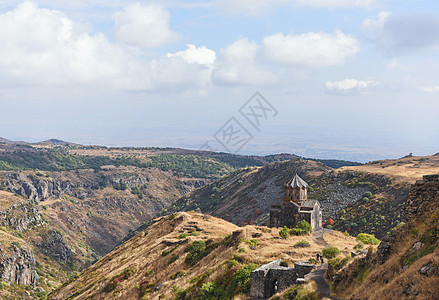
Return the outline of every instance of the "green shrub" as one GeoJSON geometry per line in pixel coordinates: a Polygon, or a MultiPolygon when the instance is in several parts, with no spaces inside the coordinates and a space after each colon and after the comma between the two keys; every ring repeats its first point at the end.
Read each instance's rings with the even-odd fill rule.
{"type": "Polygon", "coordinates": [[[47,211],[48,207],[47,205],[43,205],[42,207],[45,211],[46,209],[47,211]]]}
{"type": "Polygon", "coordinates": [[[292,228],[290,231],[291,234],[297,236],[299,236],[306,235],[308,232],[302,229],[298,228],[292,228]]]}
{"type": "Polygon", "coordinates": [[[299,221],[296,227],[297,228],[301,229],[307,232],[308,233],[310,233],[312,229],[310,224],[306,221],[305,220],[301,220],[300,223],[299,221]]]}
{"type": "Polygon", "coordinates": [[[328,248],[323,249],[322,253],[323,257],[330,259],[335,258],[339,253],[340,255],[340,250],[337,248],[333,246],[328,248]]]}
{"type": "Polygon", "coordinates": [[[294,247],[298,248],[301,247],[310,247],[310,245],[308,241],[302,240],[300,241],[296,243],[295,243],[294,247]]]}
{"type": "Polygon", "coordinates": [[[178,237],[179,239],[183,239],[187,237],[189,235],[186,233],[181,233],[178,237]]]}
{"type": "Polygon", "coordinates": [[[289,231],[288,227],[284,226],[279,232],[279,236],[284,239],[285,239],[289,238],[290,234],[289,233],[290,229],[289,231]]]}
{"type": "Polygon", "coordinates": [[[240,264],[237,260],[233,259],[229,261],[227,265],[228,269],[232,269],[231,268],[240,264]]]}
{"type": "Polygon", "coordinates": [[[359,233],[357,237],[357,241],[364,243],[362,244],[367,244],[378,245],[380,242],[381,241],[374,237],[374,235],[363,233],[359,233]]]}
{"type": "Polygon", "coordinates": [[[206,245],[204,241],[195,241],[189,246],[188,250],[189,252],[185,259],[185,263],[186,263],[192,266],[194,265],[205,256],[208,254],[208,253],[206,249],[206,245]]]}
{"type": "Polygon", "coordinates": [[[256,248],[257,246],[258,240],[256,239],[252,239],[250,240],[245,240],[245,244],[246,243],[252,247],[256,248]]]}
{"type": "Polygon", "coordinates": [[[225,290],[223,287],[214,282],[207,282],[209,283],[204,283],[201,288],[196,299],[224,299],[226,295],[225,290]]]}
{"type": "Polygon", "coordinates": [[[290,234],[297,236],[300,236],[305,235],[311,232],[311,226],[307,221],[303,220],[301,220],[296,226],[290,230],[290,234]]]}
{"type": "Polygon", "coordinates": [[[227,289],[227,295],[230,299],[234,294],[243,293],[247,293],[250,289],[250,276],[252,271],[258,268],[259,267],[255,264],[251,263],[249,264],[244,266],[238,269],[232,276],[230,280],[230,284],[227,289]]]}
{"type": "Polygon", "coordinates": [[[198,236],[201,234],[194,229],[191,230],[191,235],[194,236],[198,236]]]}
{"type": "Polygon", "coordinates": [[[0,226],[0,230],[5,231],[3,232],[7,232],[7,228],[4,226],[0,226]]]}

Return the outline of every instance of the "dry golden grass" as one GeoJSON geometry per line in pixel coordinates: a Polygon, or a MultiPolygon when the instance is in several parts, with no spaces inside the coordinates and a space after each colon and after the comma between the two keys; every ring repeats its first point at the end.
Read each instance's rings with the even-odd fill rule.
{"type": "Polygon", "coordinates": [[[2,211],[6,211],[8,209],[13,205],[20,202],[23,202],[24,200],[23,198],[12,193],[0,190],[0,206],[2,211]]]}
{"type": "MultiPolygon", "coordinates": [[[[223,220],[197,213],[184,212],[172,219],[161,218],[149,228],[116,249],[94,265],[82,272],[76,280],[61,287],[51,299],[62,299],[77,292],[77,299],[86,299],[90,297],[97,299],[139,299],[139,293],[135,286],[147,280],[156,286],[159,282],[163,285],[160,291],[153,291],[143,299],[160,299],[172,297],[172,285],[186,290],[194,284],[190,280],[203,274],[207,275],[205,282],[212,281],[219,277],[224,275],[227,270],[227,263],[233,255],[244,263],[256,263],[260,265],[280,258],[290,262],[290,266],[296,261],[307,260],[314,257],[316,253],[322,251],[323,246],[317,243],[311,235],[299,237],[291,237],[285,240],[278,237],[279,228],[270,228],[258,226],[239,227],[223,220]],[[186,256],[185,249],[195,240],[213,240],[219,243],[227,236],[239,230],[240,243],[231,245],[221,244],[192,268],[184,262],[186,256]],[[115,292],[106,293],[102,290],[115,275],[129,267],[133,267],[135,271],[134,275],[121,283],[115,292]],[[301,240],[307,240],[310,244],[310,248],[293,248],[294,244],[301,240]],[[257,248],[253,250],[244,240],[257,239],[257,248]],[[169,278],[179,271],[183,271],[186,275],[173,279],[169,278]],[[162,257],[163,250],[168,251],[180,243],[172,253],[162,257]],[[169,261],[172,255],[177,256],[177,260],[169,265],[169,261]],[[199,236],[192,236],[191,231],[198,228],[199,236]],[[178,238],[181,233],[188,233],[187,237],[183,239],[178,238]]],[[[336,233],[327,235],[328,239],[327,244],[345,245],[351,250],[356,243],[354,239],[336,233]]]]}
{"type": "Polygon", "coordinates": [[[434,174],[439,174],[439,155],[434,155],[432,156],[426,156],[418,157],[414,156],[402,158],[401,159],[376,161],[359,166],[347,166],[336,169],[339,171],[349,170],[386,175],[393,179],[397,182],[401,182],[405,181],[411,183],[421,179],[423,175],[434,174]]]}

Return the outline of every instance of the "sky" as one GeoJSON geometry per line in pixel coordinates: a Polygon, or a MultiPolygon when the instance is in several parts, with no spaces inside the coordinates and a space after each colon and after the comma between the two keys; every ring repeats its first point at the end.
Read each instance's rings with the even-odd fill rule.
{"type": "Polygon", "coordinates": [[[246,154],[262,155],[286,152],[308,157],[342,159],[363,162],[387,158],[396,158],[412,153],[417,156],[439,153],[439,3],[434,1],[412,0],[223,0],[204,1],[54,0],[17,1],[1,0],[0,8],[0,137],[34,142],[55,138],[88,145],[177,147],[246,154]]]}

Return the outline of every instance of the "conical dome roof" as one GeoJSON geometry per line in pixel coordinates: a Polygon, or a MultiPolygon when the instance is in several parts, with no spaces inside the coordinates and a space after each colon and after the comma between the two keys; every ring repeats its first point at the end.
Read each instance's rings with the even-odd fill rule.
{"type": "Polygon", "coordinates": [[[289,181],[284,185],[287,187],[297,188],[301,188],[303,187],[308,188],[308,184],[301,178],[296,174],[295,175],[290,181],[289,181]]]}

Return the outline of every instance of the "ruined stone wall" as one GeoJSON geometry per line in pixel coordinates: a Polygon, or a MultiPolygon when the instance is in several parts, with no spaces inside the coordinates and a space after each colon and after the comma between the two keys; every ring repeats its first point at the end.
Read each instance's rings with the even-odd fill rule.
{"type": "Polygon", "coordinates": [[[250,295],[251,299],[256,300],[268,299],[269,298],[278,292],[281,292],[297,282],[297,278],[302,278],[311,271],[314,265],[304,262],[295,263],[295,268],[292,268],[281,266],[281,260],[278,259],[255,270],[251,274],[251,282],[250,295]]]}

